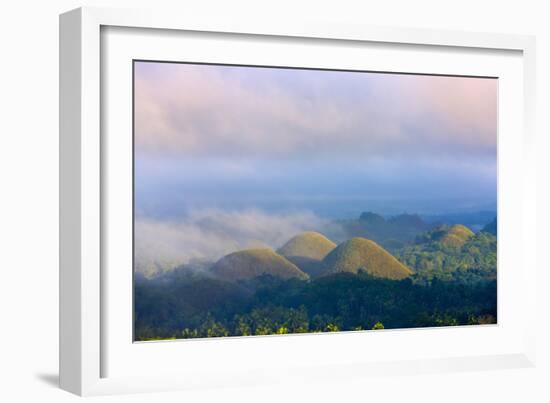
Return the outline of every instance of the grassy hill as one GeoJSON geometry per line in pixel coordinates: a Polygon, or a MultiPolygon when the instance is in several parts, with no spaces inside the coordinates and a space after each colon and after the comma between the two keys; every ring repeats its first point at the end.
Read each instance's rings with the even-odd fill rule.
{"type": "Polygon", "coordinates": [[[234,281],[248,279],[266,274],[286,279],[292,278],[307,279],[309,276],[287,259],[270,249],[265,248],[263,249],[251,249],[239,251],[225,256],[212,266],[211,271],[216,277],[229,281],[234,281]]]}
{"type": "Polygon", "coordinates": [[[464,245],[474,234],[470,229],[463,225],[458,224],[452,226],[442,237],[440,241],[443,245],[447,246],[456,247],[460,247],[464,245]]]}
{"type": "Polygon", "coordinates": [[[322,261],[328,253],[335,249],[337,245],[323,235],[317,232],[304,232],[292,238],[280,248],[276,251],[280,254],[284,256],[303,271],[314,277],[320,274],[325,268],[322,261]]]}
{"type": "Polygon", "coordinates": [[[474,232],[464,225],[458,224],[451,226],[443,224],[438,226],[431,230],[418,235],[415,240],[415,244],[424,244],[436,242],[441,244],[446,247],[460,247],[475,235],[474,232]]]}
{"type": "Polygon", "coordinates": [[[373,276],[378,277],[392,279],[402,279],[410,276],[413,272],[401,263],[392,255],[376,243],[368,239],[357,237],[342,243],[325,257],[324,262],[327,268],[324,274],[332,274],[340,272],[347,272],[356,273],[361,269],[373,276]]]}
{"type": "Polygon", "coordinates": [[[334,249],[337,245],[320,233],[311,231],[302,233],[292,238],[280,248],[278,249],[278,253],[284,256],[298,256],[321,260],[330,252],[334,249]]]}

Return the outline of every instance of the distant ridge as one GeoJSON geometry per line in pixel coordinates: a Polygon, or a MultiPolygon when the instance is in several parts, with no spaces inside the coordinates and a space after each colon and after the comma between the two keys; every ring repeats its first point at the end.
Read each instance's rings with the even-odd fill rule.
{"type": "Polygon", "coordinates": [[[235,281],[252,278],[266,274],[286,279],[292,278],[307,279],[310,277],[287,259],[270,249],[263,248],[261,249],[252,249],[244,250],[232,253],[223,257],[211,267],[211,272],[219,278],[229,281],[235,281]]]}
{"type": "Polygon", "coordinates": [[[393,252],[403,247],[409,242],[413,241],[415,237],[433,227],[433,226],[424,222],[420,216],[416,214],[409,214],[405,213],[387,218],[373,212],[365,211],[358,218],[339,221],[347,238],[360,237],[373,240],[386,249],[393,252]]]}
{"type": "Polygon", "coordinates": [[[355,237],[339,245],[325,257],[324,262],[327,268],[323,274],[332,274],[340,272],[349,272],[356,273],[361,269],[372,275],[378,277],[398,280],[409,277],[412,273],[410,269],[401,263],[393,256],[383,248],[373,241],[365,238],[355,237]]]}
{"type": "Polygon", "coordinates": [[[481,231],[491,233],[489,234],[497,235],[497,219],[495,216],[494,220],[489,223],[485,225],[481,231]]]}
{"type": "Polygon", "coordinates": [[[363,212],[358,219],[366,223],[371,224],[385,224],[386,220],[381,215],[371,212],[363,212]]]}

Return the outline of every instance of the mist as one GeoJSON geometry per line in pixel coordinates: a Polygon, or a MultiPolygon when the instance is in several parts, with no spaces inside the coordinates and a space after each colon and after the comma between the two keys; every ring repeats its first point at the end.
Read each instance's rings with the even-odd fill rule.
{"type": "Polygon", "coordinates": [[[191,265],[195,268],[200,267],[203,262],[211,263],[229,253],[248,248],[268,248],[277,249],[292,237],[304,231],[317,231],[337,235],[340,230],[337,224],[309,212],[299,211],[283,214],[271,214],[260,210],[228,211],[213,209],[194,210],[179,220],[164,220],[139,217],[135,219],[135,267],[137,272],[149,277],[175,268],[182,265],[191,265]]]}

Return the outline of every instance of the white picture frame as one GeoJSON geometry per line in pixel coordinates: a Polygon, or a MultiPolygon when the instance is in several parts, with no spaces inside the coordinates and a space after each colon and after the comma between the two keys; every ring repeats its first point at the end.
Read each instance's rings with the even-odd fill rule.
{"type": "MultiPolygon", "coordinates": [[[[393,374],[533,366],[535,361],[534,328],[536,264],[535,258],[535,181],[534,138],[535,40],[530,36],[339,25],[327,23],[295,23],[278,21],[216,21],[142,10],[123,10],[96,8],[82,8],[60,15],[60,385],[64,389],[80,395],[105,394],[279,382],[333,379],[336,371],[341,378],[383,373],[393,374]],[[514,237],[502,242],[520,242],[520,251],[504,255],[499,251],[499,283],[501,258],[521,265],[521,271],[507,275],[508,284],[518,286],[513,296],[522,298],[522,306],[501,323],[514,301],[501,298],[499,284],[499,325],[478,329],[442,329],[313,335],[142,344],[137,350],[125,333],[128,326],[117,330],[116,323],[126,323],[114,311],[128,312],[123,303],[115,310],[110,293],[114,289],[128,291],[108,270],[110,255],[105,228],[109,228],[110,190],[109,179],[115,172],[108,159],[124,148],[124,143],[118,146],[105,137],[113,124],[124,123],[124,97],[119,121],[111,122],[103,105],[126,91],[123,86],[113,90],[102,75],[126,74],[101,59],[114,55],[105,50],[132,49],[119,39],[107,41],[103,35],[111,27],[124,31],[122,36],[131,36],[136,28],[172,34],[152,38],[169,51],[179,33],[192,32],[195,37],[212,33],[252,37],[256,40],[326,41],[335,49],[348,43],[409,46],[427,49],[460,51],[451,57],[460,59],[462,50],[479,55],[492,52],[512,52],[515,56],[510,65],[510,87],[519,98],[501,104],[508,120],[498,129],[507,139],[499,149],[508,159],[499,159],[499,174],[509,178],[504,188],[508,208],[522,211],[516,218],[499,222],[499,247],[502,225],[514,228],[514,237]],[[365,358],[360,354],[343,361],[329,355],[322,360],[314,359],[313,348],[335,349],[342,343],[353,347],[365,342],[367,336],[373,345],[391,339],[433,344],[433,340],[462,340],[465,347],[461,349],[434,348],[430,355],[420,347],[417,355],[407,355],[400,351],[388,357],[365,358]],[[108,364],[115,361],[132,363],[133,354],[150,369],[160,362],[167,370],[154,374],[150,371],[136,371],[120,365],[113,371],[108,364]],[[282,350],[287,348],[307,349],[286,364],[276,360],[282,350]],[[205,354],[217,355],[220,364],[215,372],[199,364],[205,354]],[[239,365],[226,365],[240,355],[243,359],[239,365]],[[256,357],[271,357],[263,366],[256,357]],[[188,361],[171,359],[179,354],[188,361]],[[468,348],[478,341],[479,349],[468,348]],[[522,311],[522,328],[517,326],[522,311]],[[484,349],[494,343],[494,349],[484,349]]],[[[431,73],[451,74],[455,71],[443,61],[431,73]]],[[[489,62],[478,74],[493,68],[489,62]]],[[[117,176],[128,176],[130,172],[119,170],[117,176]]],[[[117,239],[109,231],[109,243],[117,239]]],[[[499,217],[502,196],[499,191],[499,217]]],[[[125,60],[133,56],[129,50],[125,60]]],[[[415,67],[403,68],[415,72],[415,67]]]]}

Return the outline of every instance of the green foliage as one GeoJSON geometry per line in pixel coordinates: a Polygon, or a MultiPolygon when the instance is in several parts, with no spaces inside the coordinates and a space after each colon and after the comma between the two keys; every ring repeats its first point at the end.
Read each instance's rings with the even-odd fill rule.
{"type": "Polygon", "coordinates": [[[186,339],[189,338],[197,338],[201,336],[201,335],[198,330],[199,329],[190,329],[186,328],[181,332],[182,334],[182,338],[186,339]]]}
{"type": "Polygon", "coordinates": [[[221,323],[211,319],[204,322],[201,327],[202,331],[201,334],[206,334],[207,337],[225,337],[230,335],[230,332],[221,323]]]}
{"type": "Polygon", "coordinates": [[[282,326],[277,329],[276,334],[285,334],[289,333],[288,328],[287,328],[283,326],[282,326]]]}
{"type": "Polygon", "coordinates": [[[398,253],[398,258],[408,266],[414,269],[415,273],[413,280],[418,283],[427,284],[434,280],[451,281],[466,283],[475,283],[481,281],[490,281],[496,279],[497,251],[497,241],[495,236],[484,231],[470,237],[461,246],[449,245],[439,241],[445,237],[441,233],[446,234],[446,228],[439,228],[426,234],[417,240],[417,244],[405,248],[398,253]]]}
{"type": "Polygon", "coordinates": [[[372,330],[380,330],[385,328],[383,324],[380,322],[376,322],[372,328],[372,330]]]}
{"type": "Polygon", "coordinates": [[[138,340],[164,339],[174,337],[185,338],[237,336],[356,330],[366,329],[423,327],[428,326],[449,326],[496,322],[496,281],[466,284],[434,280],[428,285],[416,284],[409,279],[398,281],[373,277],[364,273],[341,273],[308,281],[292,279],[287,280],[265,276],[236,285],[207,279],[197,280],[181,279],[171,283],[155,284],[151,282],[143,282],[136,286],[136,336],[138,340]],[[229,287],[223,292],[215,292],[214,287],[229,287]],[[217,296],[215,303],[209,303],[212,294],[217,296]],[[202,292],[186,293],[198,287],[202,292]]]}
{"type": "Polygon", "coordinates": [[[460,247],[464,245],[474,234],[470,229],[460,224],[456,224],[451,227],[444,235],[439,241],[444,245],[450,247],[460,247]]]}
{"type": "Polygon", "coordinates": [[[243,316],[236,315],[235,318],[235,335],[240,336],[247,336],[252,334],[252,330],[246,318],[242,317],[243,316]]]}

